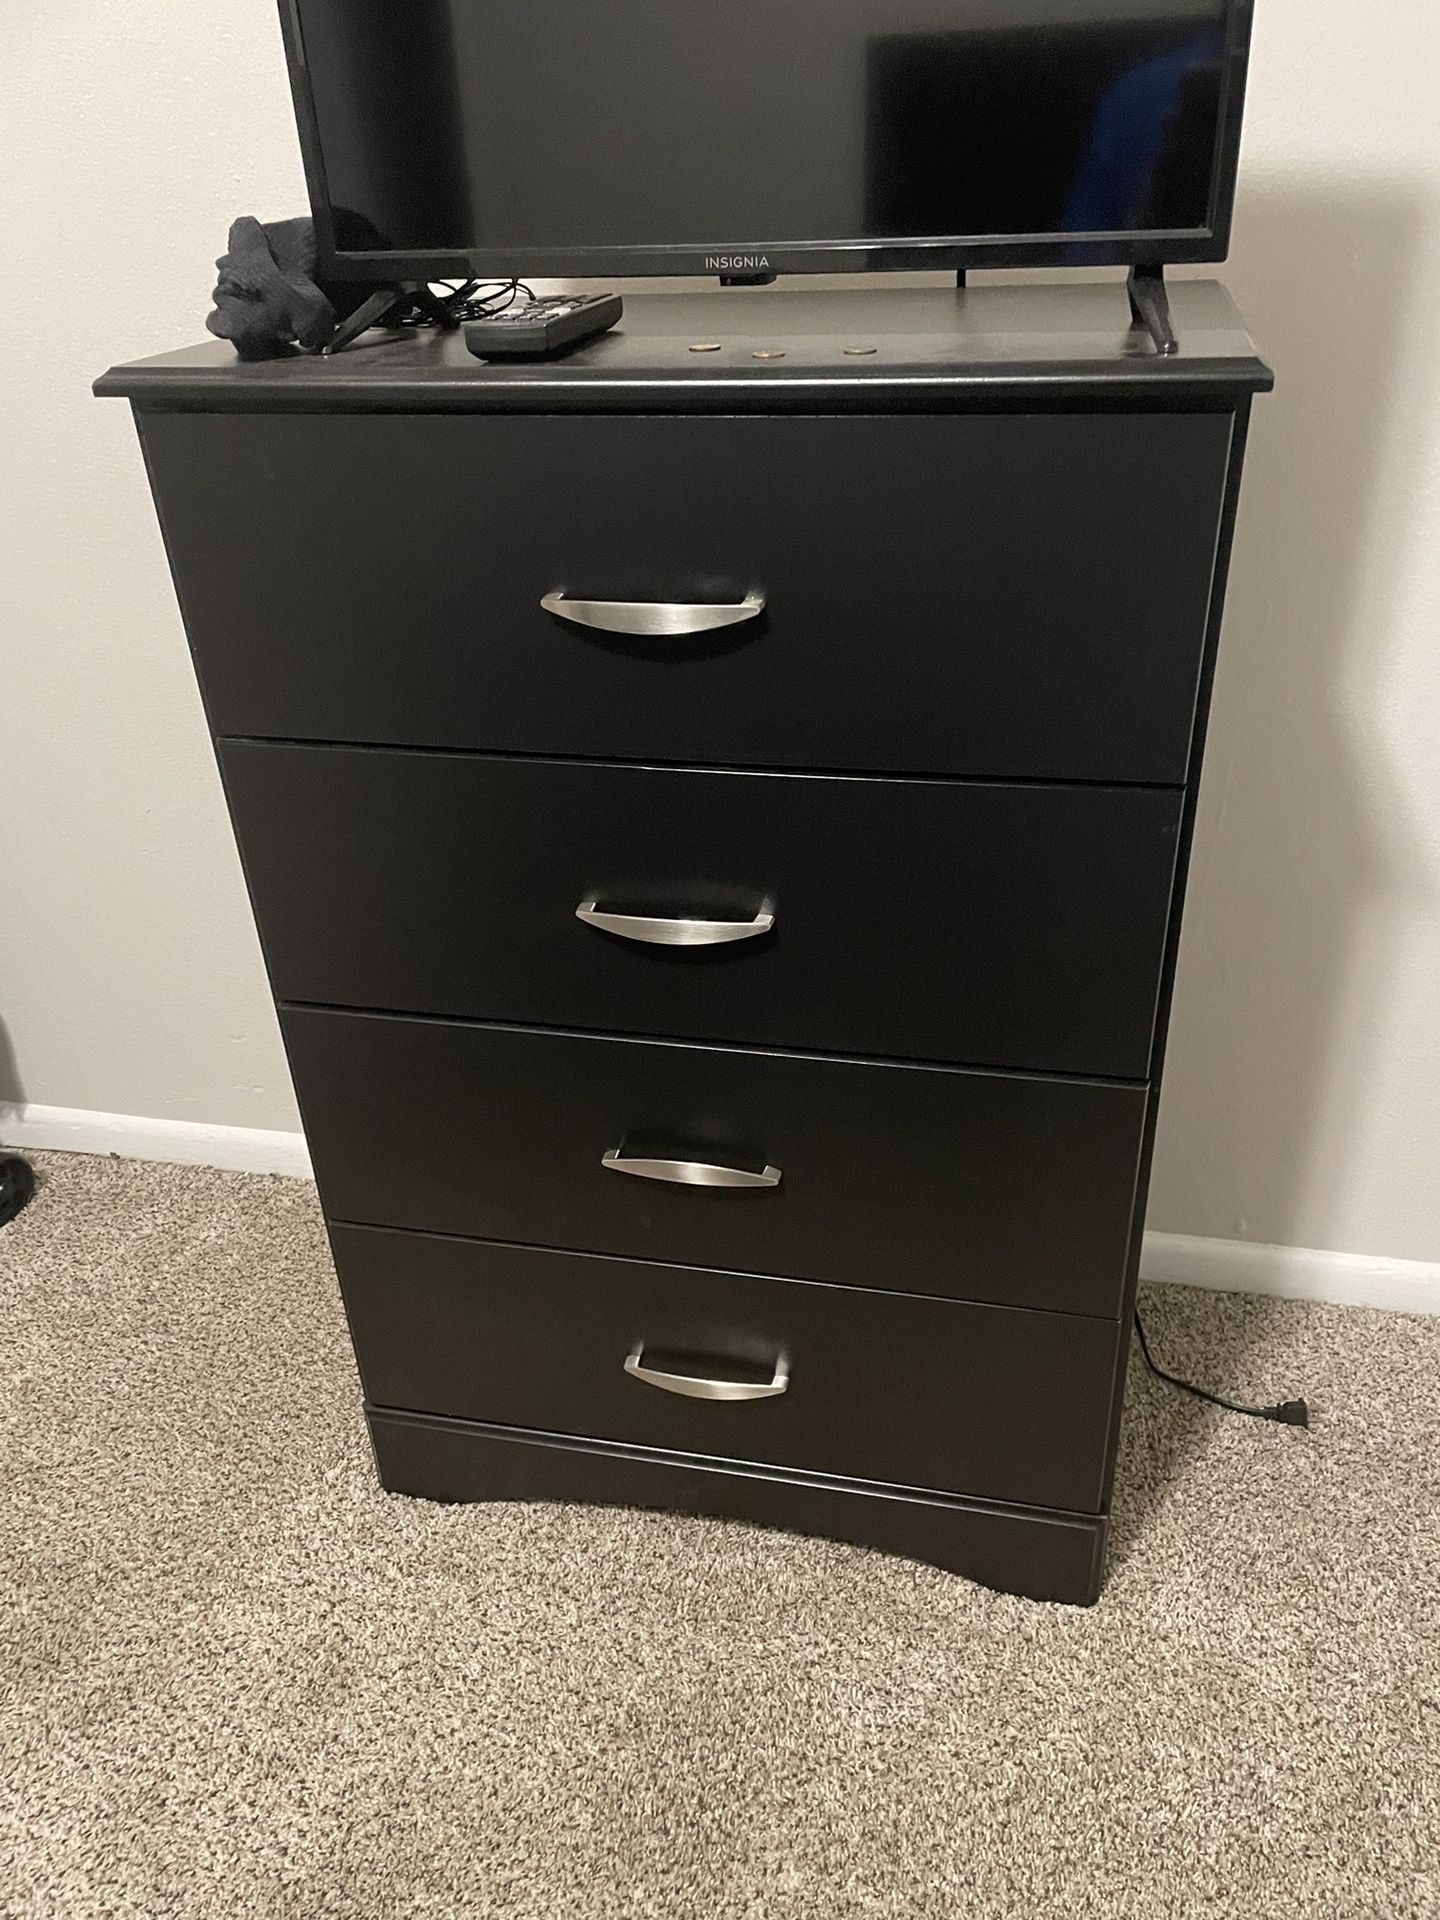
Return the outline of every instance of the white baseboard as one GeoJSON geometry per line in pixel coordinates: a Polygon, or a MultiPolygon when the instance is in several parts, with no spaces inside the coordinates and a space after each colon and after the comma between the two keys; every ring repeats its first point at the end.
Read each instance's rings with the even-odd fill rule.
{"type": "Polygon", "coordinates": [[[304,1135],[295,1131],[265,1130],[35,1105],[0,1110],[0,1142],[19,1149],[50,1149],[210,1167],[254,1173],[275,1173],[311,1178],[310,1157],[304,1135]]]}
{"type": "MultiPolygon", "coordinates": [[[[1146,1280],[1240,1292],[1440,1315],[1440,1263],[1151,1232],[1146,1234],[1140,1271],[1146,1280]]],[[[298,1132],[252,1129],[29,1105],[0,1113],[0,1142],[19,1148],[52,1149],[310,1178],[312,1169],[304,1136],[298,1132]]]]}
{"type": "Polygon", "coordinates": [[[1144,1280],[1415,1313],[1440,1314],[1440,1263],[1150,1232],[1145,1235],[1140,1271],[1144,1280]]]}

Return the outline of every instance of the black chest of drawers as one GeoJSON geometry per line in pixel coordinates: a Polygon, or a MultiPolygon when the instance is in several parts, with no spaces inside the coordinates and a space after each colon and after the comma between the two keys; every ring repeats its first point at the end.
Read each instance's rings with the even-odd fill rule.
{"type": "Polygon", "coordinates": [[[1182,353],[1162,362],[1127,327],[1119,288],[1002,288],[959,294],[655,296],[632,304],[625,327],[554,366],[486,368],[441,336],[376,343],[336,359],[240,365],[212,346],[113,371],[98,386],[133,402],[302,1106],[386,1487],[445,1499],[568,1498],[684,1508],[855,1538],[1039,1597],[1087,1601],[1098,1593],[1184,870],[1250,399],[1270,381],[1218,287],[1176,289],[1182,353]]]}

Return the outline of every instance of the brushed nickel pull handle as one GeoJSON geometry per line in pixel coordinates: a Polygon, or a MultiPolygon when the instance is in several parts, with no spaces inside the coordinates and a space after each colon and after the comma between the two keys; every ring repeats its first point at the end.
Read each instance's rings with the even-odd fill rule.
{"type": "Polygon", "coordinates": [[[679,947],[693,947],[723,944],[754,938],[770,931],[774,925],[774,913],[761,911],[748,921],[729,921],[674,917],[632,915],[603,910],[596,899],[590,898],[576,907],[576,917],[584,923],[639,943],[679,947]]]}
{"type": "Polygon", "coordinates": [[[626,1373],[644,1383],[681,1396],[720,1402],[751,1401],[776,1397],[787,1391],[790,1381],[787,1361],[783,1355],[776,1360],[772,1379],[768,1382],[739,1381],[679,1374],[646,1365],[642,1343],[623,1362],[626,1373]]]}
{"type": "Polygon", "coordinates": [[[541,608],[573,623],[598,630],[638,636],[673,636],[712,631],[754,619],[765,609],[764,595],[750,594],[735,604],[601,601],[573,598],[554,590],[541,596],[541,608]]]}
{"type": "Polygon", "coordinates": [[[767,1165],[760,1171],[685,1160],[626,1155],[620,1147],[604,1152],[602,1163],[607,1169],[635,1177],[691,1186],[738,1189],[770,1189],[779,1185],[782,1177],[780,1169],[767,1165]]]}

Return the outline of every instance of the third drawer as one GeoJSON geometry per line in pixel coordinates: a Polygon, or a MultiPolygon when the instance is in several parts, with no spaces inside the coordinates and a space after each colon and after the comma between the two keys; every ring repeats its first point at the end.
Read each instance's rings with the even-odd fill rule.
{"type": "Polygon", "coordinates": [[[294,1008],[281,1015],[322,1199],[330,1218],[715,1268],[1114,1317],[1121,1307],[1148,1090],[1138,1086],[912,1066],[294,1008]],[[731,1185],[702,1184],[706,1169],[723,1169],[731,1185]]]}
{"type": "Polygon", "coordinates": [[[287,1000],[796,1048],[1142,1079],[1148,1075],[1182,800],[1177,790],[766,775],[227,741],[222,763],[277,998],[287,1000]],[[678,920],[716,944],[670,946],[678,920]],[[598,926],[575,917],[585,908],[622,917],[598,926]]]}

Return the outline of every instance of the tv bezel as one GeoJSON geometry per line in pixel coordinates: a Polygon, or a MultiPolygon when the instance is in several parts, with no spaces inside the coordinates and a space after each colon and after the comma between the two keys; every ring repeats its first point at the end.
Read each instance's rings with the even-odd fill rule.
{"type": "Polygon", "coordinates": [[[318,127],[303,45],[298,0],[279,0],[280,19],[315,230],[318,273],[324,278],[372,282],[428,282],[475,278],[486,282],[522,276],[551,279],[690,277],[985,269],[1089,267],[1215,263],[1227,258],[1231,233],[1255,0],[1228,0],[1218,121],[1208,221],[1204,227],[1104,233],[910,237],[890,240],[780,241],[760,239],[654,245],[541,248],[521,252],[508,248],[437,249],[420,251],[344,251],[336,248],[318,127]]]}

